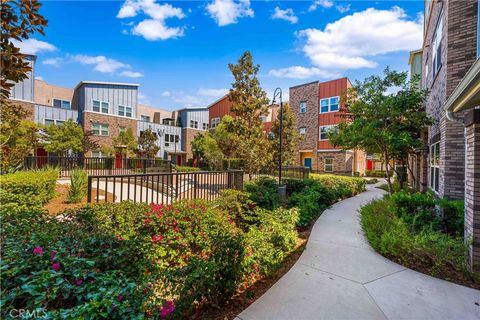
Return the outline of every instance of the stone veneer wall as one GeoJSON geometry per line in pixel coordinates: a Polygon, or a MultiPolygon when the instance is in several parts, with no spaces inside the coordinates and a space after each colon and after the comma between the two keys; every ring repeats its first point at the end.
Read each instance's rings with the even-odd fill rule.
{"type": "MultiPolygon", "coordinates": [[[[318,81],[314,82],[290,88],[289,93],[289,101],[291,109],[294,113],[297,121],[297,130],[302,127],[306,127],[306,134],[304,139],[298,143],[297,150],[296,161],[298,165],[302,165],[299,150],[311,150],[314,154],[316,153],[318,137],[318,120],[319,98],[318,100],[319,85],[318,81]],[[307,105],[307,109],[305,113],[300,113],[300,102],[306,101],[307,105]]],[[[318,168],[317,157],[312,157],[312,169],[317,170],[318,168]]]]}
{"type": "Polygon", "coordinates": [[[343,151],[339,151],[335,152],[318,152],[316,158],[317,168],[312,169],[322,173],[328,173],[347,174],[351,174],[353,165],[353,152],[343,151]],[[324,163],[326,158],[334,158],[334,172],[324,172],[324,163]]]}
{"type": "MultiPolygon", "coordinates": [[[[113,143],[112,139],[118,136],[120,132],[120,127],[131,128],[135,137],[137,134],[137,120],[121,117],[91,112],[84,112],[83,117],[83,127],[85,131],[92,130],[92,124],[94,123],[109,124],[109,136],[93,136],[93,138],[100,146],[104,146],[113,147],[113,143]]],[[[89,151],[85,156],[91,156],[91,151],[89,151]]]]}
{"type": "Polygon", "coordinates": [[[191,143],[194,138],[199,134],[203,133],[206,131],[196,129],[188,128],[183,128],[183,133],[182,131],[183,136],[182,143],[182,150],[186,151],[186,161],[190,160],[188,159],[193,159],[193,152],[191,147],[191,143]]]}
{"type": "Polygon", "coordinates": [[[472,245],[469,246],[469,261],[471,266],[474,271],[480,272],[480,109],[475,110],[471,110],[471,114],[467,117],[466,130],[466,159],[465,182],[465,237],[466,241],[472,240],[472,245]]]}

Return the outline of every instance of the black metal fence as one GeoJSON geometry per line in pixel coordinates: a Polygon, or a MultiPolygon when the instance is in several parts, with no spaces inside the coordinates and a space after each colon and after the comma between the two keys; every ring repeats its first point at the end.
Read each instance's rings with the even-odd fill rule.
{"type": "Polygon", "coordinates": [[[50,166],[59,168],[62,177],[69,176],[72,169],[83,169],[90,175],[114,175],[159,172],[172,172],[172,165],[170,161],[162,159],[121,158],[72,157],[44,156],[31,156],[24,159],[24,169],[28,170],[44,168],[50,166]]]}
{"type": "Polygon", "coordinates": [[[117,202],[128,200],[135,202],[163,204],[170,204],[175,201],[186,199],[198,199],[213,200],[219,196],[220,191],[227,189],[232,189],[243,190],[243,171],[237,170],[231,170],[229,171],[210,171],[188,172],[158,173],[113,175],[97,175],[89,176],[88,185],[88,202],[117,202]]]}
{"type": "MultiPolygon", "coordinates": [[[[310,171],[309,167],[293,166],[283,166],[282,169],[282,179],[286,178],[295,179],[306,179],[309,177],[310,171]]],[[[274,178],[278,180],[278,169],[272,169],[264,168],[258,172],[251,175],[246,175],[249,176],[245,179],[249,179],[251,177],[252,180],[261,177],[265,176],[266,177],[270,177],[274,178]]]]}

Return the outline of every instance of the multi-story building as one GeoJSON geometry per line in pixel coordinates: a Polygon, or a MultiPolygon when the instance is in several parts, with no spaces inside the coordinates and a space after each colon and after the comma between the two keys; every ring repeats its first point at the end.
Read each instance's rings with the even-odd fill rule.
{"type": "Polygon", "coordinates": [[[298,145],[297,152],[297,161],[299,165],[309,167],[314,171],[326,173],[351,174],[358,171],[361,175],[365,170],[366,160],[363,152],[355,150],[349,150],[345,151],[338,147],[333,146],[328,139],[327,134],[328,130],[346,119],[341,117],[342,102],[339,98],[352,86],[348,78],[341,78],[339,79],[323,82],[316,81],[292,87],[289,92],[290,106],[296,116],[298,129],[300,134],[303,138],[298,145]]]}
{"type": "MultiPolygon", "coordinates": [[[[82,81],[73,89],[65,88],[48,84],[41,80],[34,80],[36,56],[26,56],[32,69],[28,74],[28,78],[21,82],[15,84],[11,92],[10,98],[22,106],[29,112],[28,119],[42,125],[60,124],[69,119],[79,123],[85,130],[93,133],[93,139],[101,146],[115,147],[121,150],[122,146],[113,146],[113,139],[123,131],[130,129],[136,136],[140,136],[144,131],[151,129],[157,136],[156,144],[160,147],[156,157],[172,160],[176,164],[186,163],[188,159],[193,157],[190,146],[190,142],[195,135],[208,129],[208,109],[204,108],[183,109],[176,111],[169,111],[138,104],[138,84],[90,81],[82,81]]],[[[84,156],[101,157],[105,156],[100,149],[88,151],[84,156]]],[[[42,148],[38,148],[34,151],[36,156],[45,156],[49,154],[42,148]]],[[[123,152],[118,152],[115,157],[124,157],[123,152]]]]}
{"type": "Polygon", "coordinates": [[[479,53],[480,49],[479,32],[479,5],[477,0],[465,1],[425,1],[425,24],[422,63],[422,84],[424,89],[428,89],[430,93],[426,102],[426,111],[436,122],[428,128],[425,148],[428,152],[428,164],[420,174],[420,178],[427,175],[428,187],[439,197],[447,197],[451,199],[465,199],[465,238],[470,248],[469,261],[473,270],[480,271],[480,125],[480,98],[479,53]]]}

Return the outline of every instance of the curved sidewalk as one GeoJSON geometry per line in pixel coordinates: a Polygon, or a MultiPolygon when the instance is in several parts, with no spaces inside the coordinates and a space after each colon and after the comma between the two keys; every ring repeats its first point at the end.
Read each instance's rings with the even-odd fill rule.
{"type": "Polygon", "coordinates": [[[422,274],[399,265],[376,253],[369,245],[363,235],[359,221],[358,208],[373,199],[381,197],[384,192],[369,185],[367,191],[355,197],[339,202],[324,212],[314,225],[305,250],[295,265],[261,297],[239,315],[236,320],[290,319],[428,319],[480,319],[480,291],[458,285],[422,274]]]}

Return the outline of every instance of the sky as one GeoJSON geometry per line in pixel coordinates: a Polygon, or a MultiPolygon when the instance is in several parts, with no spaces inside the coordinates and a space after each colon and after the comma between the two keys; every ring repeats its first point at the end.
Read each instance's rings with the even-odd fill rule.
{"type": "Polygon", "coordinates": [[[51,84],[72,88],[82,80],[139,83],[139,103],[170,110],[194,106],[207,106],[228,92],[233,78],[228,68],[228,63],[235,63],[245,50],[251,51],[255,63],[260,64],[259,79],[270,98],[276,87],[282,88],[284,100],[288,100],[288,87],[317,80],[324,81],[346,76],[352,81],[361,80],[373,74],[380,74],[387,66],[395,70],[408,70],[408,52],[421,47],[423,27],[423,1],[342,1],[324,0],[302,1],[258,1],[236,0],[183,1],[127,0],[123,1],[44,1],[40,12],[48,21],[44,36],[37,34],[19,44],[23,52],[37,55],[35,76],[51,84]]]}

